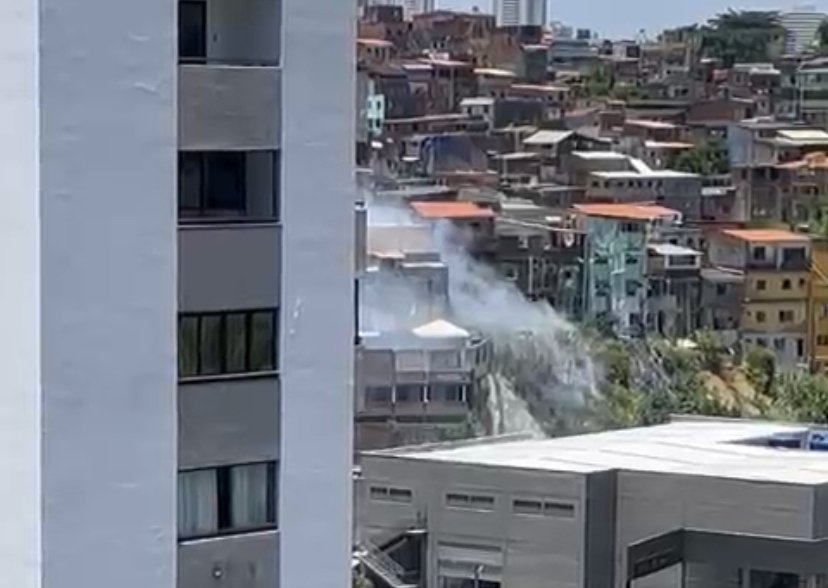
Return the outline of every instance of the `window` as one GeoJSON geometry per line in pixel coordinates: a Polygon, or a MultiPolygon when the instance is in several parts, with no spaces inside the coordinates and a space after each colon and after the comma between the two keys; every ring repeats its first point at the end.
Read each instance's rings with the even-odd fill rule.
{"type": "Polygon", "coordinates": [[[459,508],[475,510],[482,510],[489,511],[494,509],[494,497],[487,495],[459,493],[448,493],[446,496],[446,505],[453,508],[459,508]]]}
{"type": "Polygon", "coordinates": [[[638,292],[638,282],[634,280],[626,280],[625,285],[626,295],[629,297],[636,296],[638,292]]]}
{"type": "Polygon", "coordinates": [[[210,376],[224,374],[241,374],[274,371],[277,367],[277,329],[278,311],[274,309],[219,313],[183,314],[179,316],[178,350],[179,354],[179,377],[210,376]]]}
{"type": "Polygon", "coordinates": [[[429,388],[428,397],[429,401],[435,402],[456,403],[465,402],[466,394],[465,387],[457,384],[432,384],[429,388]]]}
{"type": "Polygon", "coordinates": [[[784,323],[789,322],[794,322],[794,310],[780,310],[778,314],[779,321],[784,323]]]}
{"type": "Polygon", "coordinates": [[[764,323],[766,320],[766,313],[763,311],[757,311],[756,316],[756,321],[759,323],[764,323]]]}
{"type": "Polygon", "coordinates": [[[368,405],[381,405],[390,404],[392,401],[392,388],[389,386],[370,386],[365,388],[365,400],[368,405]]]}
{"type": "Polygon", "coordinates": [[[828,335],[818,335],[816,339],[817,345],[820,346],[828,346],[828,335]]]}
{"type": "Polygon", "coordinates": [[[181,0],[178,7],[178,43],[179,59],[199,61],[206,59],[206,51],[207,32],[206,2],[197,0],[181,0]]]}
{"type": "Polygon", "coordinates": [[[797,357],[801,357],[805,355],[804,342],[803,338],[798,338],[797,341],[797,357]]]}
{"type": "Polygon", "coordinates": [[[782,282],[782,289],[785,290],[789,290],[792,288],[792,284],[791,280],[785,278],[782,282]]]}
{"type": "Polygon", "coordinates": [[[724,284],[718,283],[720,284],[716,284],[716,295],[719,296],[723,296],[727,294],[727,288],[726,284],[724,284]]]}
{"type": "Polygon", "coordinates": [[[395,391],[395,401],[398,403],[414,403],[422,401],[422,386],[418,385],[397,385],[395,391]]]}
{"type": "Polygon", "coordinates": [[[245,153],[241,152],[179,152],[179,212],[182,217],[226,216],[243,216],[246,211],[246,185],[247,181],[245,153]]]}
{"type": "Polygon", "coordinates": [[[276,490],[277,482],[275,461],[178,472],[178,536],[183,539],[274,527],[276,523],[276,490]]]}
{"type": "Polygon", "coordinates": [[[413,492],[409,489],[393,487],[377,486],[371,486],[369,491],[370,499],[383,502],[410,503],[413,501],[413,492]]]}
{"type": "Polygon", "coordinates": [[[780,352],[784,351],[785,347],[785,339],[783,338],[775,338],[774,341],[774,348],[775,350],[780,352]]]}
{"type": "Polygon", "coordinates": [[[757,280],[756,283],[756,289],[759,291],[763,291],[766,289],[766,285],[767,285],[765,280],[757,280]]]}
{"type": "Polygon", "coordinates": [[[766,248],[763,246],[758,246],[752,249],[752,256],[753,260],[758,261],[764,261],[766,258],[766,248]]]}
{"type": "Polygon", "coordinates": [[[514,499],[512,505],[512,509],[515,514],[534,516],[539,516],[563,518],[570,518],[574,517],[574,505],[570,503],[565,503],[554,501],[549,501],[529,499],[514,499]]]}
{"type": "Polygon", "coordinates": [[[807,285],[807,280],[804,278],[800,278],[798,284],[799,284],[799,288],[802,289],[806,287],[807,285]]]}

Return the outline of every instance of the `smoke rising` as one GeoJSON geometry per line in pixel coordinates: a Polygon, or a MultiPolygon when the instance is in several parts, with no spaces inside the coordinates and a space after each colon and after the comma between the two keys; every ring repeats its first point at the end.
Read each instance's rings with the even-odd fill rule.
{"type": "MultiPolygon", "coordinates": [[[[528,301],[515,285],[502,277],[492,268],[473,259],[462,245],[454,225],[446,221],[425,227],[406,207],[379,203],[367,198],[369,231],[377,227],[419,227],[429,238],[429,245],[448,269],[448,307],[443,309],[445,318],[490,340],[493,346],[493,372],[486,380],[487,434],[525,433],[554,435],[582,429],[589,418],[590,406],[597,397],[597,371],[588,346],[580,336],[577,328],[560,315],[548,303],[528,301]]],[[[411,312],[405,312],[404,308],[439,308],[419,284],[396,281],[391,288],[380,288],[364,297],[364,315],[373,315],[389,296],[399,296],[403,308],[394,313],[382,312],[384,328],[409,328],[411,312]]]]}

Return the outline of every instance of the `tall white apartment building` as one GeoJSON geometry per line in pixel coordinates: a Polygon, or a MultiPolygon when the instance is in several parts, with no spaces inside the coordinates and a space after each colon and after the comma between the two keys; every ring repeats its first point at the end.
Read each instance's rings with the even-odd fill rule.
{"type": "Polygon", "coordinates": [[[354,5],[336,0],[141,0],[5,0],[0,3],[0,126],[4,144],[0,165],[0,188],[5,206],[0,221],[0,301],[7,314],[0,340],[3,393],[0,397],[0,464],[5,472],[0,487],[0,585],[21,588],[313,588],[350,586],[353,326],[354,103],[354,5]]]}
{"type": "Polygon", "coordinates": [[[493,0],[493,6],[492,11],[496,15],[497,25],[502,26],[535,25],[542,26],[547,25],[547,0],[493,0]]]}
{"type": "Polygon", "coordinates": [[[812,44],[815,40],[819,26],[828,16],[825,12],[818,11],[812,6],[798,7],[792,11],[781,13],[779,19],[780,24],[786,30],[785,47],[785,52],[791,54],[801,52],[812,44]]]}

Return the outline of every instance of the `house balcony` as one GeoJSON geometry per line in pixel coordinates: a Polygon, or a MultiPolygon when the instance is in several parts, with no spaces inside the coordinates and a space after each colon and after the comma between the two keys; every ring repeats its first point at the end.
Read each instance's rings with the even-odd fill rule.
{"type": "Polygon", "coordinates": [[[246,62],[215,60],[205,60],[201,62],[182,62],[179,66],[178,88],[179,114],[179,149],[184,150],[275,150],[280,148],[281,122],[281,67],[260,62],[246,62]]]}

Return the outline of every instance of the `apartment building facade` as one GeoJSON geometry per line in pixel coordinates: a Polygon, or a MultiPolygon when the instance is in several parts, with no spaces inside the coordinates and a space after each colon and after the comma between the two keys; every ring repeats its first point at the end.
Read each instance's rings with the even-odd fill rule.
{"type": "Polygon", "coordinates": [[[794,367],[808,358],[807,336],[808,302],[810,283],[811,242],[808,236],[783,230],[769,229],[725,230],[711,237],[708,252],[710,264],[740,279],[743,297],[739,317],[739,333],[741,341],[747,346],[757,346],[766,348],[773,352],[780,366],[794,367]]]}
{"type": "Polygon", "coordinates": [[[493,0],[492,10],[496,16],[498,26],[522,26],[527,25],[544,26],[548,23],[547,14],[547,4],[546,0],[493,0]]]}
{"type": "Polygon", "coordinates": [[[354,6],[345,3],[292,0],[181,0],[178,5],[178,376],[178,587],[297,587],[342,586],[349,584],[351,439],[354,317],[352,250],[355,196],[353,170],[355,107],[354,6]]]}

